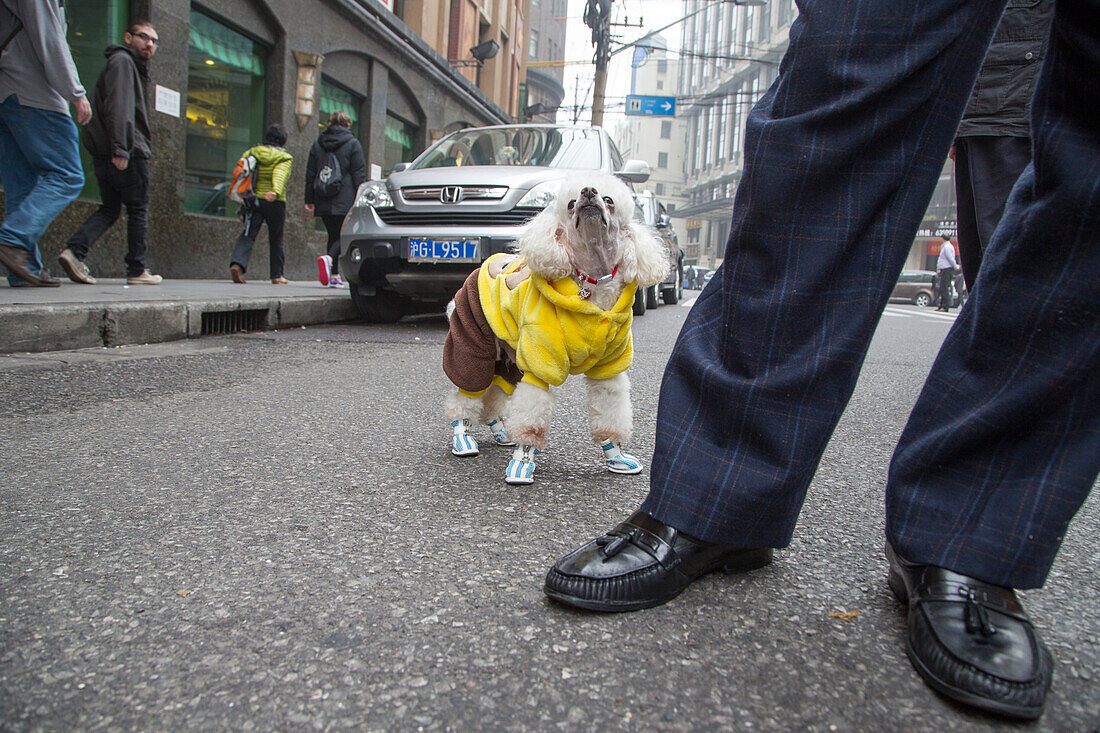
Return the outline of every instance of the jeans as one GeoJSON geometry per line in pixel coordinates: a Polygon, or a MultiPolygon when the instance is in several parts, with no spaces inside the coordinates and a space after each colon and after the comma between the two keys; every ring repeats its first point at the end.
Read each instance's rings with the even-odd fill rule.
{"type": "Polygon", "coordinates": [[[250,213],[246,215],[244,229],[238,239],[231,257],[231,264],[238,264],[243,271],[247,272],[248,264],[253,246],[261,225],[266,221],[268,228],[268,236],[270,252],[270,277],[274,279],[283,276],[285,255],[283,238],[286,213],[286,205],[284,201],[268,201],[260,199],[250,213]]]}
{"type": "Polygon", "coordinates": [[[148,159],[141,157],[132,157],[125,170],[118,170],[108,158],[97,157],[94,161],[95,174],[100,188],[102,204],[69,239],[67,246],[79,260],[84,261],[91,246],[120,216],[122,205],[126,207],[127,217],[128,252],[125,258],[127,266],[127,277],[139,276],[146,270],[145,257],[147,247],[148,209],[150,182],[148,159]]]}
{"type": "MultiPolygon", "coordinates": [[[[1004,5],[1004,0],[866,0],[856,3],[802,0],[778,78],[747,118],[744,164],[723,264],[689,312],[665,371],[659,402],[650,492],[641,508],[661,521],[701,539],[742,548],[787,546],[823,451],[851,395],[872,336],[913,242],[1004,5]]],[[[1050,49],[1037,83],[1033,111],[1034,159],[1018,181],[986,253],[974,293],[951,328],[895,450],[886,482],[886,537],[902,557],[1006,586],[1029,589],[1043,584],[1072,517],[1090,490],[1100,468],[1100,166],[1100,118],[1092,108],[1100,64],[1100,34],[1095,0],[1067,0],[1057,5],[1050,49]]]]}
{"type": "MultiPolygon", "coordinates": [[[[76,124],[65,114],[20,105],[13,93],[0,104],[0,170],[5,196],[5,219],[0,225],[0,243],[28,250],[32,256],[27,268],[37,275],[43,268],[37,242],[52,221],[82,190],[84,179],[79,157],[76,124]]],[[[20,285],[22,280],[8,275],[9,284],[20,285]]]]}

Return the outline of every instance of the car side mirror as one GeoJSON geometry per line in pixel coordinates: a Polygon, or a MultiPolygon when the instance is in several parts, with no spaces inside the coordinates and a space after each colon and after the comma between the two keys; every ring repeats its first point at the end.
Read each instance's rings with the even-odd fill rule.
{"type": "Polygon", "coordinates": [[[668,228],[671,223],[671,219],[668,214],[661,214],[658,218],[656,224],[657,228],[668,228]]]}
{"type": "Polygon", "coordinates": [[[403,171],[407,169],[411,165],[407,162],[400,162],[395,165],[390,173],[395,173],[403,171]]]}
{"type": "Polygon", "coordinates": [[[621,170],[614,173],[619,177],[632,183],[642,183],[648,180],[651,172],[651,168],[647,162],[640,160],[627,160],[621,170]]]}

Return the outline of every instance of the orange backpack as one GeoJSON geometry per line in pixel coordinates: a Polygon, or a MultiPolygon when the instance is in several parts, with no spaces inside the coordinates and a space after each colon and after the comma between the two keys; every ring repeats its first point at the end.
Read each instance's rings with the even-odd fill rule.
{"type": "Polygon", "coordinates": [[[232,201],[249,206],[254,205],[256,200],[255,188],[258,164],[257,158],[251,154],[251,148],[240,157],[234,167],[228,191],[228,198],[232,201]]]}

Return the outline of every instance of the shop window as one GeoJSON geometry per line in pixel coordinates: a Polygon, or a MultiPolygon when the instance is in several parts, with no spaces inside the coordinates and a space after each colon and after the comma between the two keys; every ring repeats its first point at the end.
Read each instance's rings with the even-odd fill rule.
{"type": "Polygon", "coordinates": [[[331,81],[328,77],[322,76],[320,91],[320,103],[319,126],[321,130],[327,129],[329,116],[334,112],[341,111],[349,115],[352,120],[351,131],[355,137],[359,138],[362,98],[331,81]]]}
{"type": "MultiPolygon", "coordinates": [[[[122,43],[124,34],[129,28],[130,5],[129,0],[105,0],[97,3],[75,2],[67,3],[65,7],[68,23],[68,40],[80,79],[90,98],[94,86],[106,62],[104,51],[107,46],[122,43]]],[[[80,145],[81,160],[85,175],[85,185],[81,196],[99,200],[99,191],[90,154],[80,145]]]]}
{"type": "Polygon", "coordinates": [[[417,127],[388,112],[386,116],[383,169],[384,175],[388,175],[396,164],[400,162],[411,162],[415,156],[415,141],[417,133],[417,127]]]}
{"type": "Polygon", "coordinates": [[[262,141],[266,99],[265,76],[267,50],[250,38],[197,11],[190,13],[190,32],[186,116],[185,211],[222,216],[235,214],[235,210],[227,205],[225,191],[234,164],[246,149],[262,141]]]}

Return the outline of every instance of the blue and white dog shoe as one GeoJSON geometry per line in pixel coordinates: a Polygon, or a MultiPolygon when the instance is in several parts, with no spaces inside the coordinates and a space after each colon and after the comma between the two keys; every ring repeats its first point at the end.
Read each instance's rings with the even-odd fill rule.
{"type": "Polygon", "coordinates": [[[510,439],[503,423],[503,417],[489,421],[488,426],[492,432],[495,441],[497,445],[510,447],[516,444],[510,439]]]}
{"type": "Polygon", "coordinates": [[[535,468],[534,457],[539,453],[538,449],[527,444],[515,447],[506,472],[506,483],[517,485],[533,483],[533,475],[535,468]]]}
{"type": "Polygon", "coordinates": [[[455,456],[464,457],[476,456],[479,454],[478,443],[467,434],[470,426],[470,420],[463,420],[457,420],[451,423],[453,429],[452,448],[452,452],[455,456]]]}
{"type": "Polygon", "coordinates": [[[609,441],[600,446],[604,453],[608,461],[608,470],[615,473],[624,474],[636,474],[642,472],[642,466],[639,460],[630,454],[624,453],[616,443],[609,441]]]}

